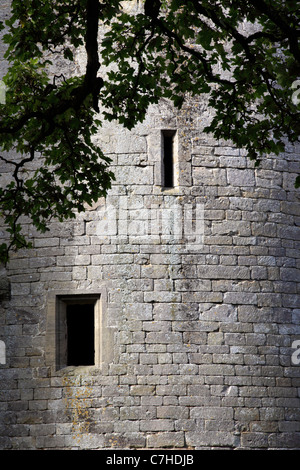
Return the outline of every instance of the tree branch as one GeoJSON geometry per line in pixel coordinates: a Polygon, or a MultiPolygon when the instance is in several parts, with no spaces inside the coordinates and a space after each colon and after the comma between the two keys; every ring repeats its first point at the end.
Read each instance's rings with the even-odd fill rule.
{"type": "Polygon", "coordinates": [[[86,73],[84,83],[85,88],[91,90],[93,97],[93,106],[96,112],[99,112],[98,97],[100,90],[103,85],[103,80],[96,76],[100,66],[98,51],[98,28],[100,8],[99,0],[87,0],[87,25],[85,42],[87,55],[87,62],[86,73]]]}
{"type": "Polygon", "coordinates": [[[269,4],[267,5],[264,0],[250,0],[248,3],[252,4],[256,9],[267,16],[285,35],[285,36],[289,41],[290,47],[290,51],[296,60],[300,63],[300,52],[298,42],[299,33],[296,34],[295,29],[291,27],[283,18],[279,11],[275,9],[269,4]]]}

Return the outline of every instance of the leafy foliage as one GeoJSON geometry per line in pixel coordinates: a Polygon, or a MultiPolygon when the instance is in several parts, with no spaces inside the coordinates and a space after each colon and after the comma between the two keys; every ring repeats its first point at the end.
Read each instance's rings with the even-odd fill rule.
{"type": "MultiPolygon", "coordinates": [[[[217,138],[230,139],[237,146],[247,149],[249,156],[257,162],[268,152],[283,152],[287,143],[293,144],[299,140],[300,122],[299,100],[293,99],[295,92],[293,85],[300,77],[299,20],[299,2],[291,0],[253,0],[246,2],[239,0],[147,0],[142,4],[132,0],[125,3],[137,8],[122,8],[124,2],[91,0],[12,0],[11,18],[6,22],[7,34],[3,37],[7,47],[6,57],[10,65],[4,80],[8,90],[5,105],[0,105],[0,145],[2,149],[1,161],[11,169],[11,177],[6,186],[0,190],[1,213],[11,237],[9,243],[0,246],[0,258],[5,261],[11,248],[17,249],[28,244],[21,230],[21,217],[28,216],[38,230],[46,231],[49,220],[54,217],[61,221],[70,217],[101,196],[105,196],[114,177],[109,168],[109,160],[93,142],[93,137],[101,124],[98,119],[99,100],[103,106],[105,119],[118,121],[129,129],[144,119],[148,106],[164,97],[173,101],[175,106],[181,107],[186,95],[196,96],[203,93],[209,95],[209,104],[214,110],[214,117],[205,129],[217,138]],[[50,71],[60,57],[72,68],[75,48],[85,46],[87,57],[86,71],[82,77],[51,75],[50,71]],[[109,68],[106,81],[98,76],[100,65],[99,53],[100,47],[103,66],[109,68]],[[104,39],[98,45],[98,27],[100,22],[108,29],[104,39]],[[8,156],[11,149],[19,153],[16,160],[8,156]]],[[[299,177],[295,186],[300,186],[299,177]]]]}
{"type": "Polygon", "coordinates": [[[0,246],[1,261],[7,261],[9,250],[29,245],[22,232],[22,217],[29,217],[37,229],[44,233],[52,217],[61,221],[75,216],[76,211],[83,211],[86,204],[90,204],[106,194],[114,177],[109,168],[110,161],[92,141],[101,123],[97,118],[98,105],[96,97],[102,83],[96,75],[99,67],[97,42],[99,5],[94,0],[78,1],[60,1],[12,0],[12,17],[6,22],[10,32],[3,37],[8,46],[6,56],[11,65],[4,79],[7,90],[5,105],[0,105],[0,142],[3,152],[15,151],[19,154],[17,160],[1,154],[1,160],[11,167],[11,179],[5,188],[0,188],[1,213],[10,235],[10,241],[0,246]],[[51,76],[49,71],[58,56],[63,56],[67,63],[73,60],[73,49],[84,43],[86,47],[88,60],[85,76],[79,77],[51,76]]]}
{"type": "Polygon", "coordinates": [[[299,23],[299,9],[296,2],[268,1],[257,1],[243,2],[235,0],[212,1],[194,0],[188,1],[170,0],[161,5],[158,16],[153,14],[153,5],[160,2],[148,2],[152,7],[147,16],[144,12],[134,16],[124,13],[118,16],[105,40],[103,56],[107,65],[113,62],[117,64],[103,90],[103,102],[114,110],[107,114],[107,118],[117,118],[127,126],[133,125],[133,115],[143,119],[147,105],[158,100],[163,96],[172,100],[176,106],[181,106],[186,92],[196,96],[203,93],[210,93],[209,104],[215,111],[215,117],[206,129],[218,138],[231,139],[236,145],[247,149],[253,158],[266,153],[283,151],[287,138],[291,143],[298,140],[300,131],[299,108],[292,101],[292,83],[300,76],[299,23]],[[253,32],[247,34],[245,24],[252,26],[253,32]]]}

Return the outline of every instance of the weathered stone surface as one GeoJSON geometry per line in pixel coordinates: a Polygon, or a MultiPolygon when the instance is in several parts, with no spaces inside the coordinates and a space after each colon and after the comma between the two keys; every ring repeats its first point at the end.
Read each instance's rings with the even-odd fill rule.
{"type": "MultiPolygon", "coordinates": [[[[299,344],[300,339],[299,286],[299,194],[293,186],[299,156],[291,152],[279,157],[269,155],[258,169],[253,168],[243,151],[203,135],[201,124],[204,118],[198,109],[207,109],[201,100],[188,99],[181,111],[175,110],[165,101],[150,109],[145,121],[129,132],[114,124],[104,124],[97,138],[102,150],[112,158],[116,179],[106,201],[101,200],[75,220],[63,224],[53,221],[48,234],[39,234],[29,226],[23,226],[32,237],[33,249],[14,253],[6,269],[1,270],[0,287],[0,339],[5,345],[5,359],[0,362],[0,449],[101,449],[105,448],[274,449],[300,449],[300,385],[299,344]],[[99,342],[101,360],[97,366],[67,367],[58,371],[55,364],[59,319],[55,309],[57,296],[96,293],[102,297],[96,332],[99,342]],[[177,129],[178,186],[169,190],[161,188],[161,129],[177,129]]],[[[84,68],[85,53],[78,51],[78,67],[84,68]]],[[[6,17],[9,1],[4,1],[0,11],[0,17],[6,17]]],[[[1,61],[0,69],[3,74],[7,64],[1,61]]]]}

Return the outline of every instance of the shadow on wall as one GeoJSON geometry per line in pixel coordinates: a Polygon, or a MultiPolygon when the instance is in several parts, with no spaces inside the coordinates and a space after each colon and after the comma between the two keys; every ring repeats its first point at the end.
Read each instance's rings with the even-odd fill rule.
{"type": "Polygon", "coordinates": [[[9,300],[11,299],[11,291],[10,282],[8,278],[6,277],[0,277],[0,301],[9,300]]]}
{"type": "MultiPolygon", "coordinates": [[[[10,300],[11,296],[11,294],[10,281],[5,277],[0,277],[0,301],[10,300]]],[[[6,365],[6,346],[4,342],[5,341],[0,341],[0,364],[4,365],[5,363],[6,365]]]]}

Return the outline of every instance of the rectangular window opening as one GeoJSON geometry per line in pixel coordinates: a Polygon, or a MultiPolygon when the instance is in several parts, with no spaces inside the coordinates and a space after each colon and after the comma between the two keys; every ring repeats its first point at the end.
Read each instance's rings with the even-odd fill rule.
{"type": "Polygon", "coordinates": [[[162,186],[167,189],[168,188],[172,188],[175,186],[174,163],[174,140],[176,131],[172,130],[163,130],[162,133],[162,186]]]}
{"type": "Polygon", "coordinates": [[[57,341],[57,346],[56,361],[59,368],[70,366],[91,366],[98,365],[100,361],[100,325],[101,319],[100,296],[90,295],[80,295],[78,296],[58,296],[57,301],[57,325],[56,329],[57,341]]]}
{"type": "Polygon", "coordinates": [[[66,315],[67,331],[67,366],[94,365],[95,363],[95,356],[94,349],[95,351],[94,324],[94,304],[75,304],[77,303],[67,305],[66,315]]]}

